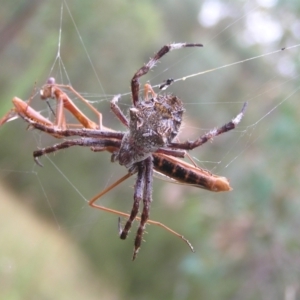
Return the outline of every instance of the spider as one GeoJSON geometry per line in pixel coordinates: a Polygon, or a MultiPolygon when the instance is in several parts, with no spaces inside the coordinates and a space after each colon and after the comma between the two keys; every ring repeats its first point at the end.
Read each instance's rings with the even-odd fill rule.
{"type": "MultiPolygon", "coordinates": [[[[29,106],[20,105],[20,99],[14,98],[15,109],[17,113],[34,127],[57,137],[70,136],[81,136],[81,139],[68,140],[60,144],[35,151],[33,156],[37,162],[39,156],[76,145],[90,147],[94,151],[107,151],[112,152],[112,161],[118,161],[120,165],[124,165],[129,173],[89,201],[90,206],[115,213],[115,211],[93,204],[97,199],[121,182],[133,174],[137,174],[134,190],[134,200],[133,207],[124,228],[120,228],[120,239],[126,239],[133,221],[138,218],[140,222],[136,235],[134,244],[133,259],[135,259],[140,248],[146,223],[159,223],[149,220],[150,206],[152,199],[153,168],[179,182],[186,182],[193,185],[193,179],[198,186],[214,191],[214,186],[208,187],[207,178],[214,179],[221,181],[225,187],[223,191],[231,189],[226,178],[217,176],[179,160],[175,157],[182,157],[186,153],[181,150],[191,150],[202,145],[216,136],[231,130],[240,122],[244,114],[246,103],[242,108],[241,112],[233,119],[222,127],[210,131],[194,141],[189,141],[182,143],[174,142],[180,128],[182,117],[184,111],[182,101],[176,96],[168,94],[156,94],[149,83],[145,85],[143,98],[139,97],[140,84],[138,79],[147,73],[156,63],[160,58],[172,50],[188,47],[201,47],[201,44],[176,43],[163,46],[148,62],[135,73],[131,81],[133,107],[129,109],[129,120],[123,113],[118,105],[119,95],[115,96],[111,102],[111,109],[122,123],[129,129],[126,133],[115,132],[102,126],[101,114],[99,112],[99,126],[84,125],[79,119],[85,128],[77,129],[65,129],[63,123],[50,124],[39,120],[38,112],[33,116],[29,106]],[[143,206],[141,217],[137,217],[139,210],[139,204],[143,200],[143,206]],[[185,171],[184,179],[177,171],[177,166],[185,171]],[[202,180],[198,181],[191,177],[199,177],[200,172],[202,180]]],[[[158,224],[181,237],[191,246],[187,240],[164,225],[158,224]]],[[[41,95],[45,98],[50,97],[60,98],[49,93],[50,96],[41,95]]],[[[54,86],[54,82],[50,81],[47,86],[54,86]]],[[[65,108],[75,111],[66,105],[65,108]]],[[[127,215],[117,211],[119,215],[127,215]]],[[[215,191],[218,191],[216,186],[215,191]]]]}

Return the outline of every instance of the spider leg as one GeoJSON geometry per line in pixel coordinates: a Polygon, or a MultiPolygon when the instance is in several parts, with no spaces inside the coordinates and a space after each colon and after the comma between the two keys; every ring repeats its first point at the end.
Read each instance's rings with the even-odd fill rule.
{"type": "Polygon", "coordinates": [[[54,136],[58,138],[64,137],[77,136],[95,138],[110,138],[120,140],[122,139],[124,134],[122,132],[112,131],[102,131],[98,129],[81,128],[79,129],[67,129],[63,130],[59,129],[53,127],[53,123],[50,123],[50,126],[46,125],[43,124],[38,121],[32,119],[26,115],[22,114],[24,113],[19,113],[20,117],[21,117],[34,128],[47,133],[54,136]]]}
{"type": "Polygon", "coordinates": [[[137,215],[139,210],[139,204],[143,197],[145,181],[145,175],[146,167],[144,161],[143,161],[136,164],[137,168],[137,177],[134,189],[134,201],[132,209],[129,218],[126,223],[124,228],[121,233],[120,236],[121,239],[126,239],[126,238],[131,227],[133,222],[137,215]]]}
{"type": "Polygon", "coordinates": [[[111,101],[111,109],[115,115],[116,115],[123,125],[125,125],[128,129],[129,125],[129,122],[125,115],[123,113],[120,108],[117,104],[118,101],[120,97],[120,95],[115,95],[111,101]]]}
{"type": "Polygon", "coordinates": [[[103,139],[87,138],[83,138],[79,139],[67,140],[61,143],[56,144],[52,146],[43,148],[35,151],[33,153],[34,160],[38,165],[42,167],[43,166],[38,159],[40,157],[46,154],[52,153],[62,149],[65,149],[74,146],[92,147],[91,148],[91,150],[96,152],[99,151],[104,151],[106,150],[110,152],[114,151],[114,149],[120,145],[119,141],[107,139],[107,140],[103,139]]]}
{"type": "Polygon", "coordinates": [[[134,75],[131,81],[131,86],[132,98],[134,106],[136,106],[139,101],[139,78],[148,73],[150,69],[154,67],[157,61],[162,57],[169,52],[173,50],[180,49],[186,47],[200,47],[204,46],[202,44],[188,43],[173,43],[175,44],[171,44],[163,46],[154,56],[154,57],[149,60],[147,64],[146,64],[137,71],[134,75]]]}
{"type": "Polygon", "coordinates": [[[171,143],[168,145],[172,148],[188,150],[191,150],[202,145],[215,137],[219,135],[227,132],[234,129],[235,128],[237,124],[239,124],[244,115],[245,110],[247,106],[247,101],[243,106],[241,112],[233,119],[229,122],[222,126],[216,129],[214,129],[201,136],[201,137],[194,141],[188,141],[181,143],[171,143]]]}
{"type": "Polygon", "coordinates": [[[151,156],[149,157],[143,161],[143,165],[145,165],[145,182],[143,194],[143,211],[142,211],[140,224],[138,229],[137,232],[134,245],[134,251],[132,260],[135,260],[137,254],[141,246],[142,239],[146,224],[149,218],[150,205],[152,201],[152,196],[153,174],[153,165],[152,158],[151,156]]]}

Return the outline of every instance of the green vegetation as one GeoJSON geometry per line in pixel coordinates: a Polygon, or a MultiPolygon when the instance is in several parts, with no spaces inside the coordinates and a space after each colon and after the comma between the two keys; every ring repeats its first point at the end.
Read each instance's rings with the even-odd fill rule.
{"type": "MultiPolygon", "coordinates": [[[[295,48],[178,82],[167,90],[182,98],[186,109],[181,139],[194,138],[206,130],[223,124],[236,115],[245,101],[250,102],[245,118],[237,130],[221,137],[191,153],[202,167],[229,178],[234,190],[229,193],[217,194],[155,180],[151,218],[162,222],[181,233],[191,241],[196,251],[192,254],[182,241],[160,228],[148,226],[145,241],[135,262],[131,261],[135,227],[126,241],[118,239],[117,217],[89,208],[85,201],[127,172],[120,165],[110,163],[110,155],[106,153],[93,153],[86,148],[69,149],[41,159],[45,168],[36,167],[32,159],[32,151],[38,147],[50,145],[59,141],[36,131],[26,131],[27,124],[20,120],[13,121],[0,128],[0,181],[13,192],[14,196],[1,188],[0,273],[0,299],[209,299],[213,300],[236,299],[298,299],[300,295],[300,240],[298,231],[300,215],[299,160],[299,48],[295,48]]],[[[170,42],[196,42],[205,44],[203,49],[185,49],[168,54],[142,82],[149,80],[155,85],[168,78],[178,78],[235,62],[297,44],[299,40],[299,21],[300,5],[294,1],[279,1],[263,6],[267,1],[248,2],[232,1],[120,1],[33,1],[19,4],[1,1],[0,56],[0,86],[1,94],[0,117],[10,109],[13,95],[26,100],[51,76],[56,77],[58,82],[71,83],[77,91],[88,94],[89,98],[103,114],[105,125],[118,130],[124,129],[109,110],[109,101],[114,94],[128,94],[131,76],[161,46],[170,42]],[[207,26],[209,12],[217,13],[217,7],[209,11],[212,3],[223,6],[220,15],[211,26],[207,26]],[[58,52],[60,21],[61,25],[60,59],[55,60],[58,52]],[[208,9],[198,22],[199,12],[208,9]]],[[[104,205],[128,212],[132,208],[133,177],[109,193],[102,200],[104,205]]],[[[49,117],[46,104],[35,97],[31,105],[49,117]]],[[[123,96],[121,104],[125,112],[130,104],[130,96],[123,96]]],[[[85,106],[79,107],[89,114],[85,106]]]]}

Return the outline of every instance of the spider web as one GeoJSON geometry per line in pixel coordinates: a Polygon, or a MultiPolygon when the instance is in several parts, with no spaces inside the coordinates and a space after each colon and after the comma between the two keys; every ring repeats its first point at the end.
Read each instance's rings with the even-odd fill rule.
{"type": "MultiPolygon", "coordinates": [[[[129,83],[134,72],[167,41],[204,43],[204,49],[184,49],[167,54],[153,70],[141,80],[141,88],[147,80],[156,87],[169,77],[176,81],[166,90],[182,99],[186,110],[179,140],[194,139],[212,128],[222,125],[237,115],[245,101],[249,104],[244,118],[236,130],[218,137],[212,142],[191,152],[192,159],[201,167],[230,179],[234,192],[217,194],[155,180],[151,219],[159,220],[189,238],[197,252],[194,256],[178,240],[161,229],[147,228],[150,234],[146,235],[139,258],[152,257],[154,248],[157,262],[166,244],[174,249],[164,257],[164,262],[174,260],[181,275],[174,296],[183,284],[190,285],[189,278],[206,273],[205,262],[215,260],[219,271],[229,261],[246,261],[243,274],[248,284],[241,284],[235,298],[244,300],[251,286],[255,290],[260,289],[264,299],[277,299],[284,288],[286,296],[297,292],[300,265],[296,256],[286,248],[298,246],[299,210],[299,162],[298,153],[299,111],[298,107],[299,91],[299,22],[288,23],[284,9],[273,10],[274,1],[259,1],[231,6],[220,1],[204,1],[199,14],[199,23],[204,30],[199,33],[189,29],[183,34],[161,34],[161,26],[144,35],[129,29],[127,39],[121,39],[125,26],[120,34],[115,21],[103,25],[101,16],[95,19],[95,28],[100,30],[107,25],[108,31],[99,38],[96,32],[87,31],[74,1],[63,1],[52,4],[57,13],[47,20],[48,10],[38,12],[40,33],[36,31],[37,39],[46,43],[42,49],[33,44],[29,46],[23,60],[34,50],[36,58],[33,66],[46,66],[45,73],[28,65],[23,66],[25,75],[21,76],[19,67],[9,80],[14,82],[13,95],[3,95],[3,106],[14,94],[24,100],[33,94],[32,106],[49,118],[53,117],[50,109],[38,99],[38,91],[48,77],[53,76],[59,83],[70,84],[103,113],[104,125],[120,131],[125,129],[109,110],[109,102],[115,94],[122,94],[120,106],[125,112],[131,105],[129,83]],[[285,279],[273,285],[266,278],[270,269],[285,279]],[[264,249],[268,239],[272,241],[264,256],[264,250],[257,255],[255,248],[264,249]],[[54,46],[42,35],[54,36],[54,46]],[[177,249],[185,251],[179,264],[177,249]],[[249,258],[247,251],[250,247],[256,255],[249,258]],[[75,48],[80,50],[80,56],[72,55],[75,48]],[[44,31],[50,25],[54,31],[44,31]],[[36,79],[36,90],[31,91],[36,79]],[[33,49],[41,49],[41,54],[33,49]],[[216,31],[212,29],[221,24],[216,31]]],[[[130,256],[135,228],[125,243],[118,239],[116,216],[90,209],[86,201],[127,172],[120,165],[110,163],[110,155],[106,153],[95,153],[83,148],[69,149],[41,158],[45,168],[38,167],[32,160],[31,152],[37,148],[55,144],[57,140],[37,131],[26,131],[23,120],[15,120],[0,128],[2,142],[0,172],[3,181],[22,194],[20,206],[38,211],[58,229],[62,229],[87,248],[93,259],[93,264],[105,270],[108,280],[121,287],[129,269],[123,264],[130,256]],[[107,257],[112,251],[113,261],[107,257]],[[7,144],[14,146],[5,151],[7,144]],[[116,279],[117,272],[121,280],[116,279]]],[[[127,212],[131,210],[134,178],[133,177],[103,197],[102,201],[105,206],[127,212]]],[[[94,115],[73,96],[74,103],[94,120],[94,115]]],[[[213,290],[221,284],[215,277],[213,290]]],[[[105,10],[108,15],[115,16],[117,12],[105,10]]],[[[14,226],[18,226],[18,218],[13,215],[14,226]]],[[[155,271],[151,275],[153,280],[160,275],[155,271]]],[[[14,72],[13,63],[7,72],[14,72]]],[[[157,19],[149,27],[157,26],[157,19]]],[[[69,114],[68,121],[75,122],[69,114]]],[[[27,44],[23,37],[20,44],[27,44]]],[[[40,243],[47,241],[46,236],[40,243]]]]}
{"type": "MultiPolygon", "coordinates": [[[[237,130],[235,139],[216,160],[203,160],[201,153],[196,155],[192,154],[193,159],[202,167],[219,174],[224,173],[224,169],[237,161],[256,141],[264,138],[272,125],[268,120],[285,102],[297,95],[299,87],[290,90],[290,95],[288,95],[277,103],[272,103],[268,111],[262,113],[257,120],[252,120],[246,125],[241,124],[237,130]]],[[[63,22],[65,18],[69,18],[73,24],[73,29],[77,36],[82,48],[83,57],[85,56],[90,69],[94,76],[101,94],[81,93],[84,97],[89,99],[92,104],[104,102],[107,107],[112,95],[105,94],[104,88],[94,62],[90,55],[78,26],[67,1],[63,1],[60,7],[60,14],[57,41],[57,53],[52,66],[49,72],[49,76],[55,75],[57,82],[63,82],[67,84],[72,84],[72,80],[65,65],[61,50],[65,42],[62,36],[64,31],[63,22]]],[[[184,83],[193,78],[202,79],[199,77],[212,71],[215,75],[223,69],[230,73],[230,69],[240,65],[245,65],[249,62],[256,63],[262,58],[275,56],[281,58],[288,66],[288,56],[287,52],[299,47],[299,45],[285,46],[284,54],[281,48],[269,52],[230,63],[210,69],[186,75],[186,76],[175,78],[175,82],[183,81],[184,83]]],[[[179,65],[184,64],[186,60],[194,55],[196,51],[187,54],[183,50],[178,55],[178,61],[169,66],[165,63],[166,58],[162,59],[163,70],[155,70],[150,75],[150,81],[154,87],[159,87],[160,80],[155,86],[158,78],[167,78],[168,71],[174,69],[179,65]]],[[[251,104],[249,109],[263,99],[264,95],[268,94],[270,91],[266,82],[263,86],[263,91],[252,92],[246,99],[235,99],[232,101],[222,102],[222,106],[215,108],[221,111],[223,104],[235,104],[235,114],[244,101],[248,101],[251,104]]],[[[254,18],[259,12],[258,6],[250,9],[244,14],[232,22],[216,35],[206,42],[205,48],[209,48],[211,43],[214,43],[223,34],[239,24],[241,20],[254,18]]],[[[65,174],[52,157],[46,156],[49,161],[60,175],[78,195],[82,200],[87,201],[87,197],[83,195],[70,178],[70,175],[65,174]]],[[[276,90],[298,79],[291,65],[287,68],[278,63],[279,72],[284,73],[288,78],[275,85],[271,90],[276,90]]],[[[185,124],[180,138],[183,139],[187,134],[189,138],[195,138],[199,132],[204,133],[212,127],[198,127],[185,124]],[[194,132],[189,135],[190,131],[194,132]]],[[[185,102],[186,112],[185,123],[189,123],[189,112],[193,106],[206,106],[219,104],[218,101],[209,102],[201,101],[201,103],[197,102],[185,102]]],[[[48,199],[47,192],[44,190],[42,181],[39,178],[40,171],[33,166],[34,171],[25,171],[37,175],[37,180],[40,185],[45,197],[48,199]]],[[[209,26],[213,19],[219,17],[215,16],[208,18],[203,17],[204,13],[199,16],[199,21],[209,26]]],[[[40,148],[43,144],[43,137],[41,133],[33,133],[36,140],[36,145],[40,148]]],[[[259,41],[262,37],[255,30],[249,38],[250,41],[255,39],[259,41]]],[[[125,102],[124,107],[129,107],[128,99],[129,91],[121,94],[125,102]]],[[[223,118],[214,126],[221,125],[229,120],[228,118],[223,118]]],[[[208,4],[204,7],[203,11],[209,10],[208,4]]],[[[107,184],[112,180],[109,176],[107,184]]],[[[248,29],[245,34],[251,34],[248,29]]],[[[229,38],[224,42],[231,42],[229,38]]],[[[51,115],[49,109],[46,114],[51,115]]],[[[49,202],[50,209],[52,209],[51,203],[49,202]]],[[[270,43],[273,37],[269,37],[270,43]]],[[[55,213],[53,210],[53,217],[55,218],[55,213]]],[[[275,77],[268,80],[275,80],[275,77]]]]}
{"type": "MultiPolygon", "coordinates": [[[[204,146],[191,153],[193,159],[199,166],[219,175],[229,177],[235,190],[239,189],[239,176],[246,180],[247,176],[242,175],[250,164],[244,160],[254,162],[256,154],[260,164],[268,163],[270,153],[261,154],[259,148],[270,149],[263,143],[267,139],[277,139],[276,130],[281,130],[282,135],[290,134],[291,139],[296,138],[297,131],[290,128],[282,128],[277,124],[287,125],[282,123],[281,114],[292,114],[292,110],[296,110],[299,96],[299,75],[293,61],[299,50],[299,44],[294,43],[294,39],[287,39],[278,47],[280,38],[276,34],[283,36],[278,23],[269,19],[260,25],[272,28],[273,34],[261,34],[258,29],[253,27],[258,21],[263,22],[261,6],[249,7],[241,7],[240,12],[228,11],[222,14],[205,17],[205,11],[211,11],[208,5],[221,5],[220,3],[207,1],[202,13],[199,13],[199,22],[208,29],[227,17],[235,14],[234,20],[212,37],[205,37],[203,50],[197,50],[172,52],[162,59],[150,74],[141,80],[142,84],[149,80],[154,87],[158,87],[164,80],[171,77],[175,79],[175,83],[167,90],[181,97],[186,109],[183,128],[179,138],[182,141],[186,139],[194,139],[201,134],[232,119],[240,110],[245,101],[250,103],[244,119],[235,131],[215,139],[213,143],[204,146]],[[257,65],[263,63],[273,71],[264,73],[263,81],[252,80],[246,88],[247,93],[242,98],[239,93],[235,99],[220,100],[214,90],[227,88],[221,81],[230,76],[229,85],[238,78],[241,68],[250,77],[257,77],[251,71],[257,65]],[[245,46],[238,56],[221,63],[223,57],[217,57],[218,53],[209,53],[215,42],[226,49],[236,35],[245,46]],[[221,78],[218,86],[210,86],[211,77],[221,78]],[[188,92],[190,96],[185,99],[180,96],[183,91],[188,92]],[[259,55],[254,53],[255,44],[260,48],[259,55]],[[189,63],[188,73],[183,73],[183,67],[189,63]],[[206,69],[203,69],[204,62],[203,56],[207,59],[206,69]],[[243,24],[243,29],[238,28],[243,24]]],[[[120,176],[120,166],[110,166],[109,155],[89,153],[88,149],[67,150],[43,158],[45,166],[42,170],[32,162],[23,167],[10,169],[7,162],[0,167],[2,177],[12,181],[20,173],[26,177],[33,177],[48,205],[44,210],[50,210],[58,228],[71,226],[76,235],[98,224],[103,224],[113,217],[102,214],[99,222],[99,212],[91,212],[86,203],[90,197],[111,183],[120,176]],[[57,190],[48,184],[48,177],[55,177],[71,190],[71,195],[60,191],[60,184],[57,190]],[[71,170],[72,159],[65,156],[72,156],[76,167],[75,159],[88,161],[87,166],[84,170],[71,170]],[[59,209],[73,211],[66,221],[59,209]],[[74,177],[72,172],[81,174],[74,177]],[[64,202],[63,208],[58,202],[64,202]]],[[[69,1],[64,1],[56,7],[58,12],[56,21],[57,52],[49,71],[49,76],[54,76],[59,83],[70,84],[78,90],[70,74],[71,65],[77,63],[68,61],[63,49],[69,47],[68,38],[65,34],[64,21],[67,20],[73,24],[73,33],[78,39],[78,46],[82,48],[85,72],[90,72],[95,82],[79,88],[95,91],[89,92],[79,92],[104,114],[104,125],[118,130],[123,128],[109,111],[109,102],[114,94],[121,93],[121,105],[124,111],[130,107],[130,92],[128,88],[131,76],[140,65],[132,66],[128,72],[128,77],[121,82],[113,77],[115,89],[107,95],[105,70],[99,69],[94,52],[85,41],[87,32],[82,33],[75,14],[75,9],[69,1]]],[[[181,208],[187,203],[183,196],[188,192],[192,199],[199,199],[199,190],[174,186],[164,182],[160,194],[154,194],[153,213],[165,207],[158,198],[165,199],[169,206],[181,208]]],[[[120,210],[130,211],[131,205],[133,179],[117,189],[122,190],[113,193],[111,198],[126,198],[126,201],[111,203],[111,199],[107,199],[106,206],[117,205],[120,210]]],[[[25,140],[30,136],[31,142],[24,142],[27,146],[33,141],[35,148],[53,144],[57,141],[36,130],[23,135],[25,140]]],[[[45,105],[40,107],[40,111],[50,118],[51,112],[45,105]]],[[[147,49],[148,56],[152,55],[160,46],[154,45],[147,49]]],[[[223,196],[237,201],[244,192],[240,192],[235,195],[223,196]]],[[[201,197],[208,201],[216,196],[201,192],[201,197]]],[[[283,141],[275,152],[280,151],[285,157],[283,141]]],[[[139,46],[135,44],[131,51],[138,55],[139,46]]],[[[0,129],[9,131],[10,123],[0,129]]],[[[100,60],[105,58],[107,51],[100,55],[100,60]]],[[[29,147],[22,151],[32,152],[33,148],[29,147]]],[[[120,51],[125,60],[128,53],[120,51]]],[[[79,99],[74,99],[76,104],[80,105],[79,99]]],[[[84,106],[79,107],[88,113],[84,106]]],[[[154,190],[159,184],[155,183],[154,190]]]]}

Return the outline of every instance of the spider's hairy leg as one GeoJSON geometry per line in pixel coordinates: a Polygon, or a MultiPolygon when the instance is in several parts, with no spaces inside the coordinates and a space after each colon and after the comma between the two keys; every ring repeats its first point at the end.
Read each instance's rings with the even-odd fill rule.
{"type": "Polygon", "coordinates": [[[130,216],[128,220],[125,225],[125,226],[120,235],[121,240],[122,239],[126,239],[127,236],[130,229],[132,225],[132,223],[135,219],[138,213],[139,209],[139,204],[143,197],[145,181],[145,176],[146,168],[144,162],[145,161],[143,161],[136,164],[137,172],[137,177],[134,189],[134,201],[130,216]]]}
{"type": "Polygon", "coordinates": [[[140,224],[138,229],[137,232],[135,240],[134,249],[133,260],[135,259],[141,245],[143,235],[147,221],[149,218],[150,205],[152,201],[152,196],[153,174],[153,166],[152,157],[148,157],[147,159],[143,161],[143,165],[144,164],[146,168],[145,173],[145,183],[143,197],[143,210],[142,212],[140,224]]]}
{"type": "Polygon", "coordinates": [[[191,150],[204,144],[215,137],[222,134],[234,129],[240,122],[242,119],[247,106],[247,101],[243,106],[241,112],[234,118],[229,122],[222,126],[216,129],[214,129],[201,136],[201,137],[194,141],[188,141],[181,143],[170,143],[170,147],[174,148],[187,150],[191,150]]]}
{"type": "Polygon", "coordinates": [[[129,127],[129,122],[125,115],[123,113],[120,108],[117,104],[121,96],[122,95],[115,95],[111,101],[111,108],[112,112],[116,115],[121,122],[121,123],[127,127],[129,127]]]}
{"type": "Polygon", "coordinates": [[[202,44],[194,43],[174,43],[172,44],[166,45],[161,48],[148,62],[135,73],[131,81],[131,84],[132,98],[134,106],[136,106],[139,101],[139,78],[148,73],[150,69],[154,67],[158,60],[164,56],[164,55],[173,50],[179,49],[187,47],[200,47],[204,46],[202,44]]]}
{"type": "Polygon", "coordinates": [[[49,123],[52,125],[48,126],[41,123],[32,119],[26,115],[20,114],[21,117],[34,128],[47,133],[61,138],[64,137],[77,136],[95,138],[103,139],[110,138],[120,140],[123,138],[123,133],[121,132],[111,130],[107,131],[106,130],[102,131],[97,129],[82,128],[78,129],[71,129],[61,130],[53,127],[53,123],[49,123]]]}
{"type": "Polygon", "coordinates": [[[81,138],[79,139],[67,140],[61,143],[56,144],[52,146],[43,148],[35,151],[33,153],[34,160],[39,166],[43,167],[42,163],[40,162],[38,158],[46,154],[49,154],[55,152],[59,150],[68,148],[74,146],[90,147],[92,151],[96,152],[105,151],[113,152],[120,145],[120,141],[109,139],[105,139],[85,138],[81,138]]]}

